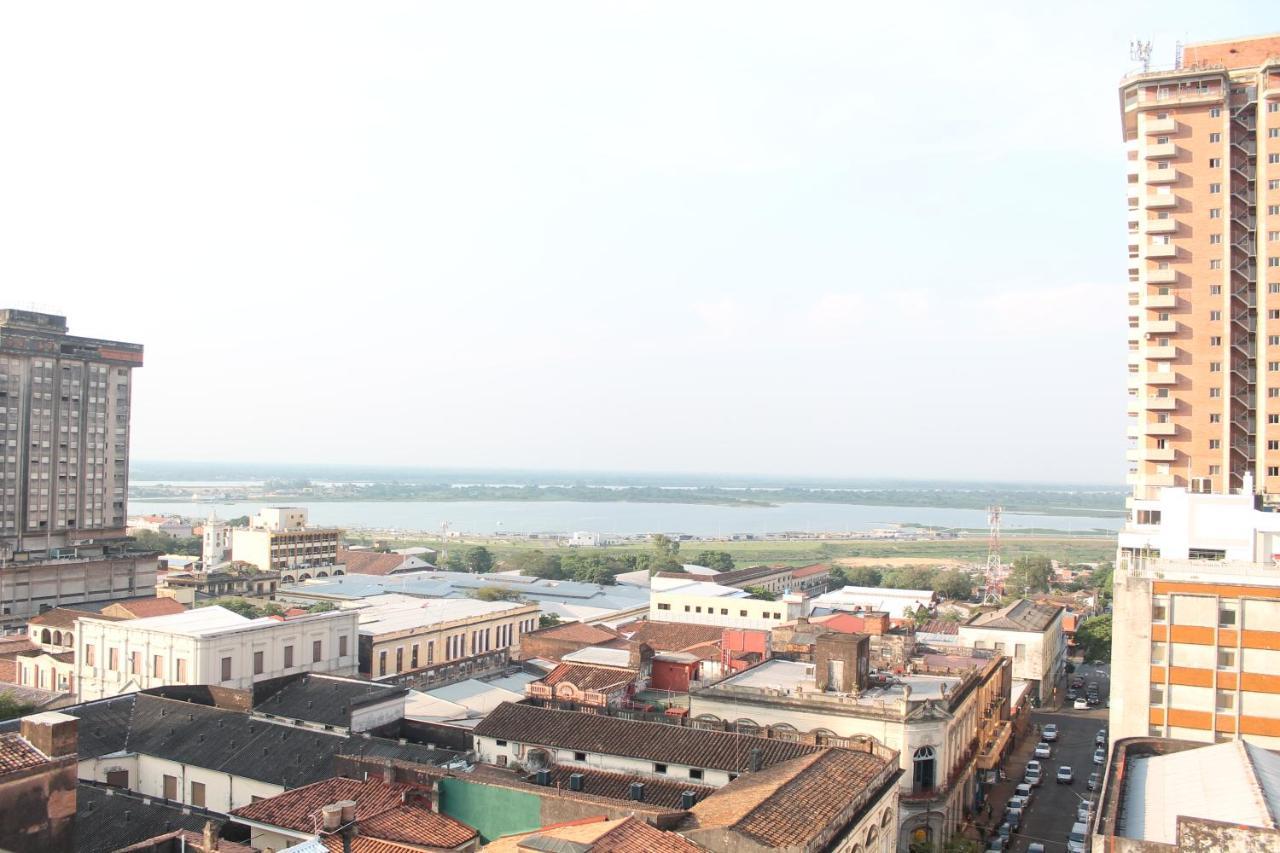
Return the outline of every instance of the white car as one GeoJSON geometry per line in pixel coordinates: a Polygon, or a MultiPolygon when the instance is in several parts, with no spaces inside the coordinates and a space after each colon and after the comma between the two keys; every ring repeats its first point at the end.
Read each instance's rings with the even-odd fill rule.
{"type": "Polygon", "coordinates": [[[1035,746],[1034,753],[1035,758],[1040,759],[1047,759],[1051,758],[1051,746],[1046,742],[1042,741],[1035,746]]]}
{"type": "Polygon", "coordinates": [[[1079,710],[1086,710],[1090,707],[1087,699],[1083,697],[1078,697],[1074,703],[1074,709],[1079,710]]]}
{"type": "Polygon", "coordinates": [[[1058,726],[1054,723],[1048,723],[1043,728],[1042,737],[1045,742],[1055,742],[1058,738],[1058,726]]]}
{"type": "Polygon", "coordinates": [[[1096,749],[1093,755],[1092,762],[1096,765],[1101,765],[1105,764],[1107,754],[1105,749],[1100,747],[1101,748],[1096,749]]]}

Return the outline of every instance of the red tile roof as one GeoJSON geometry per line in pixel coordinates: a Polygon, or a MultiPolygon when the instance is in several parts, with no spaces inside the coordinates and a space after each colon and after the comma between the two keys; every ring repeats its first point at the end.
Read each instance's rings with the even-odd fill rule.
{"type": "Polygon", "coordinates": [[[793,570],[793,578],[799,579],[824,574],[829,574],[831,570],[830,564],[824,563],[818,563],[793,570]]]}
{"type": "MultiPolygon", "coordinates": [[[[645,786],[643,803],[681,810],[683,792],[693,792],[699,801],[715,791],[714,787],[691,783],[687,780],[649,776],[639,777],[634,774],[597,770],[574,765],[557,765],[547,768],[550,775],[550,787],[570,791],[569,777],[575,773],[583,776],[582,793],[620,800],[630,801],[630,785],[635,782],[642,782],[645,786]]],[[[536,782],[537,775],[533,773],[525,781],[536,782]]]]}
{"type": "Polygon", "coordinates": [[[338,549],[336,563],[344,565],[347,574],[387,575],[400,568],[409,557],[400,554],[358,550],[338,549]]]}
{"type": "Polygon", "coordinates": [[[954,635],[958,635],[958,623],[954,621],[942,619],[929,620],[917,629],[917,633],[945,634],[954,635]]]}
{"type": "Polygon", "coordinates": [[[569,642],[579,642],[594,645],[617,639],[616,633],[604,627],[578,622],[570,622],[531,632],[525,636],[550,639],[569,642]]]}
{"type": "Polygon", "coordinates": [[[501,853],[511,853],[524,850],[582,850],[597,853],[697,853],[706,849],[674,833],[661,830],[634,816],[606,821],[603,817],[551,825],[531,832],[508,836],[496,840],[484,849],[501,853]]]}
{"type": "MultiPolygon", "coordinates": [[[[272,826],[307,832],[315,832],[323,806],[342,800],[350,799],[356,801],[356,816],[360,835],[367,843],[363,846],[353,846],[353,853],[387,853],[408,849],[401,845],[413,845],[412,849],[427,847],[453,848],[466,843],[477,835],[476,830],[450,817],[436,813],[423,806],[403,803],[405,793],[414,790],[413,786],[400,783],[388,784],[379,779],[361,780],[334,777],[232,810],[232,816],[272,826]]],[[[331,838],[325,838],[325,844],[330,845],[331,838]]]]}
{"type": "Polygon", "coordinates": [[[637,670],[573,663],[562,663],[541,679],[542,683],[551,686],[561,683],[569,683],[583,691],[596,691],[608,693],[635,681],[638,675],[637,670]]]}
{"type": "Polygon", "coordinates": [[[339,777],[333,777],[277,795],[233,810],[231,815],[278,827],[303,831],[315,831],[321,807],[342,800],[355,800],[357,804],[356,816],[358,821],[400,805],[404,791],[410,790],[411,786],[399,783],[387,784],[380,780],[357,780],[339,777]]]}
{"type": "Polygon", "coordinates": [[[22,737],[16,733],[0,734],[0,772],[8,773],[33,767],[46,763],[49,759],[22,737]]]}
{"type": "Polygon", "coordinates": [[[145,618],[154,616],[167,615],[181,612],[187,609],[175,599],[164,597],[156,597],[119,603],[111,607],[124,610],[136,618],[145,618]]]}
{"type": "Polygon", "coordinates": [[[404,805],[388,810],[369,819],[359,821],[360,835],[387,841],[439,847],[455,847],[466,843],[477,835],[477,830],[455,819],[416,805],[404,805]]]}
{"type": "Polygon", "coordinates": [[[661,622],[645,620],[639,620],[619,627],[619,632],[633,641],[647,644],[655,651],[683,651],[699,645],[720,642],[723,636],[723,630],[720,626],[672,622],[661,622]]]}
{"type": "MultiPolygon", "coordinates": [[[[182,849],[196,853],[211,853],[203,847],[204,839],[202,833],[189,830],[175,830],[119,849],[114,853],[150,853],[158,849],[170,849],[165,846],[166,841],[176,843],[182,849]]],[[[225,839],[217,839],[217,853],[254,853],[253,847],[229,841],[225,839]]]]}

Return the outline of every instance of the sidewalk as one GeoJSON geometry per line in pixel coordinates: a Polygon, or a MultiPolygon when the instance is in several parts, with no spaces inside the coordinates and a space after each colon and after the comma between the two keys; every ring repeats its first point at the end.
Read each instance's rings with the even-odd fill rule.
{"type": "Polygon", "coordinates": [[[1005,779],[991,787],[988,793],[989,815],[985,809],[976,816],[975,822],[984,839],[990,835],[1001,822],[1007,802],[1013,796],[1017,785],[1023,781],[1027,761],[1032,759],[1037,740],[1036,730],[1034,726],[1028,726],[1002,764],[1005,779]]]}

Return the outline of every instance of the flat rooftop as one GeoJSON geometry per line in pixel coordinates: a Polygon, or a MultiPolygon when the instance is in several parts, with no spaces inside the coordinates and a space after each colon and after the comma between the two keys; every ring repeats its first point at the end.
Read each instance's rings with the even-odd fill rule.
{"type": "Polygon", "coordinates": [[[359,629],[362,634],[373,635],[449,623],[461,620],[503,613],[530,606],[528,602],[499,601],[490,602],[467,598],[426,598],[394,593],[373,596],[344,604],[343,610],[357,612],[359,620],[359,629]]]}
{"type": "MultiPolygon", "coordinates": [[[[111,624],[133,630],[148,630],[177,635],[196,637],[207,637],[250,629],[266,628],[288,624],[277,619],[263,617],[251,619],[219,606],[208,606],[171,614],[125,621],[111,620],[111,624]]],[[[335,615],[335,613],[309,615],[300,619],[310,619],[335,615]]],[[[89,620],[93,617],[81,617],[89,620]]]]}
{"type": "MultiPolygon", "coordinates": [[[[818,694],[812,663],[772,659],[707,688],[703,692],[713,696],[717,688],[742,688],[760,690],[780,689],[786,695],[818,694]]],[[[894,677],[892,681],[882,686],[873,686],[857,695],[858,704],[879,704],[904,698],[909,687],[911,700],[941,699],[964,680],[958,676],[948,676],[911,674],[894,677]]]]}

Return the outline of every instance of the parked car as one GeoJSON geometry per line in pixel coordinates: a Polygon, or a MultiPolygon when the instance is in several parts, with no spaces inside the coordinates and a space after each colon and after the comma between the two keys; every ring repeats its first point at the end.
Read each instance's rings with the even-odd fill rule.
{"type": "Polygon", "coordinates": [[[1092,761],[1094,765],[1101,765],[1105,764],[1107,754],[1106,749],[1100,747],[1094,751],[1092,761]]]}
{"type": "Polygon", "coordinates": [[[1060,765],[1057,771],[1056,780],[1059,783],[1068,784],[1072,784],[1074,780],[1073,771],[1069,765],[1060,765]]]}
{"type": "Polygon", "coordinates": [[[1010,823],[1006,822],[1001,823],[997,830],[997,834],[1005,840],[1006,846],[1009,842],[1012,834],[1014,830],[1010,823]]]}
{"type": "Polygon", "coordinates": [[[1086,833],[1087,829],[1085,824],[1081,822],[1077,822],[1072,827],[1067,837],[1067,849],[1068,853],[1085,853],[1086,833]]]}
{"type": "Polygon", "coordinates": [[[1032,797],[1033,789],[1031,785],[1025,782],[1017,784],[1015,791],[1015,795],[1023,800],[1028,807],[1032,797]]]}
{"type": "Polygon", "coordinates": [[[1035,746],[1034,751],[1035,757],[1039,759],[1047,759],[1051,757],[1051,746],[1046,742],[1042,741],[1035,746]]]}
{"type": "Polygon", "coordinates": [[[1037,842],[1032,842],[1027,849],[1027,853],[1045,853],[1045,847],[1043,843],[1037,842]]]}
{"type": "Polygon", "coordinates": [[[1087,823],[1094,805],[1092,800],[1087,799],[1080,801],[1077,807],[1077,821],[1087,823]]]}
{"type": "Polygon", "coordinates": [[[1043,772],[1041,766],[1038,761],[1029,761],[1024,775],[1024,781],[1033,787],[1037,787],[1041,785],[1043,772]]]}
{"type": "Polygon", "coordinates": [[[998,835],[995,835],[989,838],[984,853],[1002,853],[1006,850],[1008,845],[1006,839],[998,835]]]}
{"type": "Polygon", "coordinates": [[[1074,689],[1079,689],[1083,687],[1085,683],[1083,677],[1077,676],[1072,678],[1069,686],[1074,689]]]}
{"type": "Polygon", "coordinates": [[[1099,696],[1096,694],[1089,694],[1086,698],[1086,702],[1088,706],[1094,706],[1099,704],[1100,702],[1099,696]]]}
{"type": "Polygon", "coordinates": [[[1068,690],[1067,695],[1068,700],[1073,701],[1077,699],[1079,694],[1076,688],[1072,688],[1068,690]]]}
{"type": "Polygon", "coordinates": [[[1048,723],[1043,727],[1042,736],[1043,740],[1050,743],[1055,742],[1058,738],[1058,726],[1054,723],[1048,723]]]}
{"type": "Polygon", "coordinates": [[[1101,772],[1092,772],[1089,777],[1087,784],[1088,790],[1095,791],[1100,786],[1101,772]]]}
{"type": "Polygon", "coordinates": [[[1010,826],[1011,830],[1016,832],[1020,827],[1023,813],[1021,809],[1015,809],[1011,808],[1006,810],[1004,817],[1004,822],[1010,826]]]}
{"type": "Polygon", "coordinates": [[[1080,697],[1075,699],[1073,707],[1077,710],[1087,710],[1089,706],[1087,701],[1084,697],[1080,697]]]}
{"type": "Polygon", "coordinates": [[[1095,744],[1099,746],[1105,746],[1108,740],[1107,729],[1103,728],[1098,731],[1095,736],[1095,744]]]}

